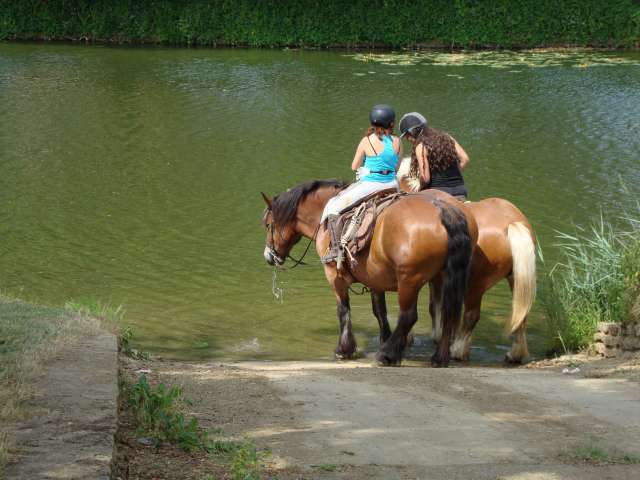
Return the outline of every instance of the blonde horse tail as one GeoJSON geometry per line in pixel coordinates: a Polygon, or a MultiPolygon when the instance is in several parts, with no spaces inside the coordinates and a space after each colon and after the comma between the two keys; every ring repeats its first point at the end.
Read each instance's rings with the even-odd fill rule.
{"type": "Polygon", "coordinates": [[[533,304],[536,293],[536,258],[535,247],[532,235],[530,231],[524,223],[520,222],[516,222],[508,225],[508,238],[512,255],[513,269],[513,289],[512,312],[510,321],[507,327],[508,334],[512,334],[524,325],[527,316],[533,304]]]}

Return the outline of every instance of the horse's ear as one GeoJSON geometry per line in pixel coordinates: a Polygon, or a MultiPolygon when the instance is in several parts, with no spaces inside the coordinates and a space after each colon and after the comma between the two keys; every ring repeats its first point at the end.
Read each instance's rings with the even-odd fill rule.
{"type": "Polygon", "coordinates": [[[272,201],[265,193],[261,192],[261,194],[265,202],[270,209],[272,206],[272,201]]]}

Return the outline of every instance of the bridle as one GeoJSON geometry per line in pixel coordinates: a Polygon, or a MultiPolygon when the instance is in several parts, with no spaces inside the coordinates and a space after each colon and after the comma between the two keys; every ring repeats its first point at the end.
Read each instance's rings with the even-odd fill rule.
{"type": "MultiPolygon", "coordinates": [[[[271,242],[267,242],[266,246],[270,255],[276,260],[277,267],[282,270],[290,270],[300,265],[308,265],[303,260],[308,252],[312,242],[314,242],[320,227],[320,223],[315,230],[313,235],[303,253],[301,257],[298,259],[293,258],[290,254],[287,254],[284,259],[278,254],[273,245],[273,240],[276,230],[273,222],[266,225],[266,229],[270,230],[271,236],[271,242]],[[284,263],[287,258],[295,262],[293,266],[289,267],[284,267],[284,263]]],[[[278,234],[281,240],[285,241],[281,233],[278,229],[278,234]]],[[[270,209],[267,209],[265,216],[269,213],[270,209]]]]}

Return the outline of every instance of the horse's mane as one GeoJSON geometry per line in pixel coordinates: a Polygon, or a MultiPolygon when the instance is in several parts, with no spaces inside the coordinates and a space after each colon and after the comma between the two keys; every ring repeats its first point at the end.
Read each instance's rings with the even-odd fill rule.
{"type": "Polygon", "coordinates": [[[273,198],[271,208],[273,215],[274,222],[278,225],[283,226],[288,224],[294,220],[298,208],[299,202],[315,191],[322,187],[334,187],[341,189],[347,185],[344,181],[331,179],[332,180],[315,180],[303,183],[289,189],[285,192],[277,195],[273,198]]]}

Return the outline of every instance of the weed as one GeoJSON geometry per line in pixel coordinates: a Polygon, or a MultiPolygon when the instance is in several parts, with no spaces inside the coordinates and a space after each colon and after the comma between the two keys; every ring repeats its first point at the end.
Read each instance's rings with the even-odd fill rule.
{"type": "Polygon", "coordinates": [[[154,388],[148,383],[146,376],[142,374],[136,384],[131,387],[128,395],[129,401],[137,421],[138,430],[140,434],[150,435],[156,445],[160,445],[164,441],[174,442],[181,448],[188,452],[198,449],[207,450],[207,433],[199,429],[197,420],[194,416],[188,420],[180,410],[183,393],[181,388],[175,386],[168,388],[162,383],[154,388]]]}
{"type": "Polygon", "coordinates": [[[574,452],[574,456],[581,460],[596,463],[602,463],[606,462],[610,460],[609,454],[600,447],[593,445],[588,446],[576,448],[574,452]]]}
{"type": "Polygon", "coordinates": [[[233,458],[232,463],[232,470],[233,480],[261,480],[263,473],[263,460],[272,453],[268,450],[258,451],[255,445],[250,442],[245,442],[240,445],[233,458]]]}
{"type": "Polygon", "coordinates": [[[640,456],[626,453],[621,453],[615,450],[606,449],[593,443],[588,445],[576,448],[572,451],[570,456],[587,463],[600,464],[604,463],[615,464],[640,464],[640,456]]]}
{"type": "Polygon", "coordinates": [[[134,329],[130,326],[126,326],[120,331],[119,338],[119,350],[125,355],[131,358],[142,360],[146,360],[150,359],[150,354],[145,351],[136,349],[132,347],[132,340],[134,336],[134,329]]]}

